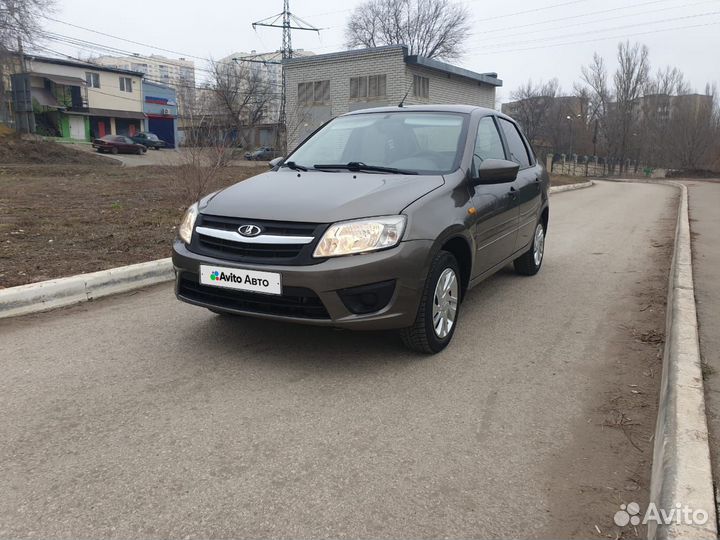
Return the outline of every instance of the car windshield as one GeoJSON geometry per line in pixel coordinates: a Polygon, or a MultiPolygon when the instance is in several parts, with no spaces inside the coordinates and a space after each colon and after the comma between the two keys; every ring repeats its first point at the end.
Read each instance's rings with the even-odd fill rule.
{"type": "Polygon", "coordinates": [[[331,121],[309,139],[286,159],[300,166],[310,168],[319,164],[346,164],[350,163],[412,171],[421,174],[440,174],[452,172],[459,165],[460,148],[467,122],[467,115],[458,113],[414,112],[395,112],[369,113],[339,117],[331,121]]]}
{"type": "Polygon", "coordinates": [[[149,140],[156,141],[158,140],[158,138],[155,134],[149,133],[144,136],[149,140]]]}

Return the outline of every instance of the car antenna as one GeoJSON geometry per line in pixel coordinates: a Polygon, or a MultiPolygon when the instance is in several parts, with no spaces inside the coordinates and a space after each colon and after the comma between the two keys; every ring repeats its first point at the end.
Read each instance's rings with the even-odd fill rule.
{"type": "Polygon", "coordinates": [[[413,81],[408,88],[408,89],[403,97],[401,101],[398,105],[398,107],[403,108],[404,106],[404,102],[409,94],[409,93],[412,88],[414,84],[414,79],[413,81]]]}

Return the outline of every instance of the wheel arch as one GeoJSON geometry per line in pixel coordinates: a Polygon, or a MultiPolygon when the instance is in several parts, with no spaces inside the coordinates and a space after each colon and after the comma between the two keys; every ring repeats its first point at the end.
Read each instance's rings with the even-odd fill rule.
{"type": "Polygon", "coordinates": [[[451,236],[444,238],[439,242],[437,251],[443,250],[453,254],[459,265],[461,274],[461,288],[462,294],[461,298],[463,298],[468,288],[472,272],[473,260],[473,250],[470,241],[463,234],[452,234],[451,236]]]}

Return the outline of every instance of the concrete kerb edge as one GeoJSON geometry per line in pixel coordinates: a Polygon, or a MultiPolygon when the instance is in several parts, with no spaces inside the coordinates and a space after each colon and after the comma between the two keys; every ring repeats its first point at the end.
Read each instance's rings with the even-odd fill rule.
{"type": "Polygon", "coordinates": [[[591,187],[595,184],[593,180],[588,181],[579,183],[566,185],[550,187],[549,192],[551,194],[559,193],[568,191],[572,191],[591,187]]]}
{"type": "Polygon", "coordinates": [[[659,183],[676,187],[681,193],[675,235],[675,243],[668,287],[665,343],[659,405],[654,442],[650,500],[658,508],[667,511],[677,509],[676,505],[706,512],[709,520],[703,525],[686,523],[659,524],[648,521],[648,539],[717,538],[717,521],[712,474],[694,291],[687,187],[679,182],[667,181],[639,181],[643,183],[659,183]]]}
{"type": "Polygon", "coordinates": [[[114,268],[91,273],[83,274],[4,289],[0,289],[0,319],[10,317],[30,314],[75,304],[110,295],[129,291],[172,280],[174,276],[173,266],[170,258],[114,268]]]}

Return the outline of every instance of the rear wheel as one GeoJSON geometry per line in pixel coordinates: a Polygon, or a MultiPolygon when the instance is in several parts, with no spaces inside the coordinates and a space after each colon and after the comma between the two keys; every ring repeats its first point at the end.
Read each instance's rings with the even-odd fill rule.
{"type": "Polygon", "coordinates": [[[544,255],[545,241],[545,226],[542,221],[537,223],[532,244],[529,250],[519,257],[514,260],[514,266],[517,273],[524,275],[531,276],[537,274],[541,267],[544,255]]]}
{"type": "Polygon", "coordinates": [[[401,330],[401,337],[405,345],[412,350],[424,353],[437,353],[444,349],[452,339],[458,320],[461,297],[461,287],[459,266],[455,258],[450,252],[440,251],[434,259],[426,281],[418,312],[413,326],[401,330]]]}

